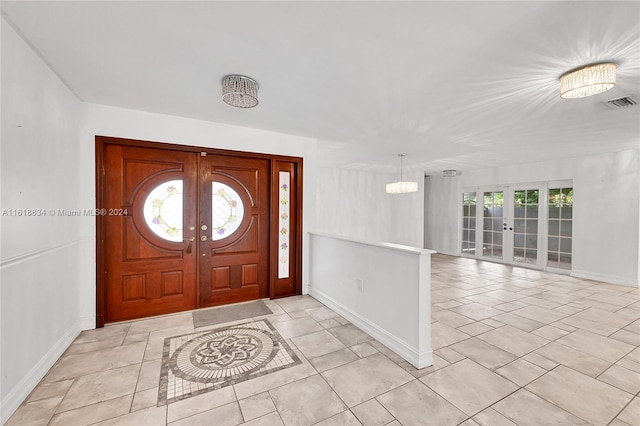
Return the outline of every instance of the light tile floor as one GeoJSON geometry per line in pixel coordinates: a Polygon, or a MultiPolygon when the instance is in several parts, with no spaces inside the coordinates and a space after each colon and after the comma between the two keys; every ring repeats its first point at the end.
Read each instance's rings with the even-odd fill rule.
{"type": "Polygon", "coordinates": [[[9,421],[7,425],[241,425],[454,425],[640,425],[640,289],[602,283],[468,259],[435,255],[432,264],[432,341],[435,365],[418,371],[394,353],[307,295],[267,302],[274,315],[266,316],[302,361],[299,365],[164,406],[156,407],[163,343],[165,338],[207,329],[194,329],[191,312],[108,326],[82,333],[9,421]]]}

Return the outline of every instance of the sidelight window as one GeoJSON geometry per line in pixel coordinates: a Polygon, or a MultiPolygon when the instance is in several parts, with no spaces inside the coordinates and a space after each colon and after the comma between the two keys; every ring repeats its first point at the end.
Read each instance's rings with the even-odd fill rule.
{"type": "Polygon", "coordinates": [[[291,172],[279,171],[279,244],[278,248],[279,252],[278,271],[278,279],[289,278],[290,248],[290,200],[291,172]]]}
{"type": "Polygon", "coordinates": [[[476,213],[477,197],[476,192],[463,192],[463,213],[462,218],[463,222],[462,231],[462,254],[476,254],[476,213]]]}
{"type": "Polygon", "coordinates": [[[572,230],[573,188],[549,188],[549,197],[548,248],[547,265],[548,267],[564,269],[571,269],[572,259],[572,230]]]}

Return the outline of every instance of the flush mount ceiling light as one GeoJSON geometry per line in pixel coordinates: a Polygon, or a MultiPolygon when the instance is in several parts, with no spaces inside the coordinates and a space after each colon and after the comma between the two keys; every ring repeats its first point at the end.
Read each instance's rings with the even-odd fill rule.
{"type": "Polygon", "coordinates": [[[400,181],[392,183],[386,184],[386,193],[393,194],[408,193],[417,192],[418,188],[418,182],[413,182],[403,181],[403,166],[404,158],[407,154],[401,153],[397,155],[400,157],[400,181]]]}
{"type": "Polygon", "coordinates": [[[223,78],[222,83],[223,88],[222,97],[223,101],[232,106],[240,108],[250,108],[255,107],[258,103],[257,93],[259,86],[256,81],[248,77],[240,75],[228,75],[223,78]]]}
{"type": "Polygon", "coordinates": [[[617,64],[613,63],[603,63],[599,64],[588,65],[566,73],[560,77],[560,97],[566,99],[581,98],[598,94],[606,91],[614,87],[616,83],[616,74],[617,64]]]}

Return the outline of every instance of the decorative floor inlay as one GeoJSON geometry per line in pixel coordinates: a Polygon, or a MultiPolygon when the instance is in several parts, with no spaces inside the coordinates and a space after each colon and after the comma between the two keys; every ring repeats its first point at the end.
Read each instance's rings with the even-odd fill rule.
{"type": "Polygon", "coordinates": [[[287,368],[300,364],[300,360],[289,347],[284,340],[267,320],[260,320],[231,326],[173,337],[165,339],[161,368],[158,399],[158,407],[167,404],[287,368]]]}

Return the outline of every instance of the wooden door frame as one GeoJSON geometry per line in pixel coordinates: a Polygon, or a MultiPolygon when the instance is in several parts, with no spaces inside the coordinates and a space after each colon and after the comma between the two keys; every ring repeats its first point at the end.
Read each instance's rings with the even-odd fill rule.
{"type": "MultiPolygon", "coordinates": [[[[178,151],[240,157],[249,157],[270,160],[270,170],[272,170],[276,161],[294,163],[296,167],[296,204],[295,208],[298,219],[293,230],[296,243],[295,263],[296,294],[301,294],[302,286],[302,258],[303,228],[302,224],[303,186],[303,158],[259,153],[168,143],[95,135],[95,178],[96,210],[105,208],[103,195],[105,170],[104,159],[104,151],[105,145],[117,145],[178,151]]],[[[103,247],[105,236],[104,216],[96,215],[96,327],[101,329],[105,324],[105,290],[106,281],[105,277],[106,255],[103,247]]],[[[271,266],[277,263],[278,250],[270,242],[268,266],[269,270],[269,294],[271,294],[271,284],[273,280],[273,274],[278,272],[271,266]]],[[[196,268],[196,284],[199,288],[199,268],[196,268]]],[[[270,225],[273,221],[273,208],[270,208],[270,225]]],[[[199,244],[195,244],[194,250],[199,250],[199,244]]],[[[273,180],[271,181],[271,191],[273,192],[273,180]]],[[[270,198],[273,199],[273,193],[270,198]]]]}

